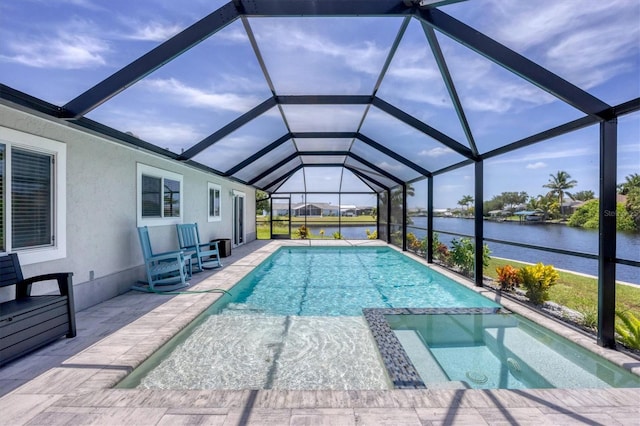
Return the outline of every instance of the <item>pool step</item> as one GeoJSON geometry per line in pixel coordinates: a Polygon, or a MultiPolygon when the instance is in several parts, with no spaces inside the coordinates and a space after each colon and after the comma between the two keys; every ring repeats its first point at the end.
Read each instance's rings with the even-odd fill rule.
{"type": "Polygon", "coordinates": [[[485,328],[485,341],[488,346],[493,348],[494,353],[501,353],[497,345],[502,344],[507,352],[504,356],[509,356],[509,352],[516,357],[506,359],[513,375],[523,374],[535,380],[535,376],[556,388],[597,388],[608,387],[609,385],[595,376],[587,372],[523,330],[517,327],[508,327],[504,328],[485,328]],[[530,369],[534,372],[526,371],[530,369]]]}
{"type": "Polygon", "coordinates": [[[229,303],[222,312],[222,314],[263,314],[266,312],[265,309],[259,308],[248,304],[240,303],[229,303]]]}
{"type": "Polygon", "coordinates": [[[405,351],[411,360],[418,373],[428,388],[432,387],[431,385],[437,383],[442,384],[446,382],[450,382],[449,378],[442,369],[437,361],[423,342],[418,333],[414,330],[393,330],[396,336],[402,345],[405,351]]]}

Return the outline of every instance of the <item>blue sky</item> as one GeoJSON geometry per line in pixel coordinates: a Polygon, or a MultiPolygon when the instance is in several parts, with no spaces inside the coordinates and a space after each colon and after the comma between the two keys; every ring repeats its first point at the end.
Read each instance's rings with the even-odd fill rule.
{"type": "MultiPolygon", "coordinates": [[[[24,0],[0,3],[0,82],[60,106],[226,2],[205,0],[175,1],[24,0]]],[[[640,96],[640,1],[548,0],[474,0],[443,7],[443,11],[477,29],[613,106],[640,96]]],[[[240,21],[235,22],[89,113],[88,117],[176,152],[186,149],[272,95],[240,21]]],[[[278,94],[371,94],[402,20],[394,18],[253,18],[248,20],[278,94]]],[[[480,152],[484,152],[582,116],[580,112],[443,35],[436,33],[480,152]]],[[[564,169],[579,183],[575,190],[598,190],[598,131],[595,126],[489,160],[485,166],[485,199],[506,191],[524,191],[533,196],[543,193],[550,174],[564,169]]],[[[468,144],[420,24],[414,19],[409,25],[377,93],[380,98],[413,115],[464,144],[468,144]]],[[[429,170],[457,163],[462,157],[373,107],[362,124],[362,132],[384,143],[429,170]]],[[[217,153],[204,152],[194,159],[221,171],[287,132],[277,108],[219,142],[217,153]]],[[[283,106],[292,131],[355,131],[362,116],[363,106],[283,106]]],[[[640,112],[620,119],[619,128],[618,180],[640,171],[640,112]]],[[[464,194],[473,194],[473,168],[466,167],[436,179],[436,207],[453,207],[464,194]]],[[[415,174],[391,160],[377,158],[357,143],[353,150],[388,171],[410,180],[415,174]]],[[[321,188],[335,187],[337,175],[307,176],[321,188]]],[[[278,153],[283,157],[296,150],[292,142],[283,145],[278,153]]],[[[259,166],[265,169],[276,160],[270,158],[259,166]]]]}

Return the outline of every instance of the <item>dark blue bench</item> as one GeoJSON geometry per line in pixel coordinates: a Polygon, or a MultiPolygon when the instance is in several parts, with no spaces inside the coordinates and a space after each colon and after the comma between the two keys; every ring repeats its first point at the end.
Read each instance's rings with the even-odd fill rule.
{"type": "Polygon", "coordinates": [[[23,276],[17,254],[11,254],[0,257],[0,287],[15,285],[15,299],[0,303],[0,366],[27,353],[64,336],[70,338],[76,336],[76,330],[72,280],[72,273],[57,273],[41,275],[26,279],[23,276]],[[47,295],[31,296],[31,290],[33,283],[53,280],[57,281],[60,295],[47,295]]]}

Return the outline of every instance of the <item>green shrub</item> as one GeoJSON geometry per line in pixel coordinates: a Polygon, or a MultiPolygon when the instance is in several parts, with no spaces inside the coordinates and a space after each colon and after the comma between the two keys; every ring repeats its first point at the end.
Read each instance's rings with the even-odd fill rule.
{"type": "MultiPolygon", "coordinates": [[[[450,259],[452,264],[460,269],[461,273],[467,276],[471,276],[474,269],[475,259],[475,250],[474,243],[468,238],[463,238],[459,240],[455,238],[452,241],[452,246],[450,252],[450,259]]],[[[490,252],[486,243],[483,247],[483,265],[484,267],[488,266],[490,257],[489,256],[490,252]]]]}
{"type": "Polygon", "coordinates": [[[402,245],[403,240],[402,231],[398,231],[391,233],[391,243],[394,245],[401,247],[402,245]]]}
{"type": "Polygon", "coordinates": [[[305,225],[301,225],[296,232],[299,238],[302,239],[306,239],[308,238],[310,233],[306,227],[305,225]]]}
{"type": "Polygon", "coordinates": [[[640,349],[640,320],[635,317],[632,313],[617,311],[616,316],[620,319],[620,323],[616,323],[615,329],[620,338],[620,341],[626,346],[633,349],[640,349]]]}
{"type": "Polygon", "coordinates": [[[378,238],[378,234],[377,230],[375,230],[372,232],[368,231],[370,230],[368,228],[366,231],[367,238],[370,239],[376,239],[378,238]]]}
{"type": "Polygon", "coordinates": [[[526,266],[520,269],[520,278],[522,282],[522,286],[526,289],[526,297],[533,303],[538,305],[542,304],[549,299],[549,288],[557,283],[559,278],[559,274],[552,265],[545,265],[541,263],[537,263],[536,265],[526,266]]]}
{"type": "Polygon", "coordinates": [[[421,243],[413,233],[408,233],[406,237],[407,242],[408,250],[415,252],[419,252],[421,244],[421,243]]]}
{"type": "Polygon", "coordinates": [[[434,245],[434,257],[435,259],[440,261],[447,265],[451,265],[450,252],[446,245],[442,243],[438,243],[436,247],[436,245],[434,245]]]}
{"type": "Polygon", "coordinates": [[[598,317],[597,306],[587,301],[583,301],[576,309],[582,316],[580,323],[583,326],[592,329],[597,329],[597,323],[598,317]]]}
{"type": "Polygon", "coordinates": [[[342,239],[342,237],[340,233],[340,232],[335,231],[332,235],[334,239],[342,239]]]}
{"type": "Polygon", "coordinates": [[[596,198],[592,200],[588,201],[576,210],[570,217],[568,221],[568,226],[578,227],[593,228],[595,223],[595,228],[598,229],[599,202],[596,198]]]}
{"type": "MultiPolygon", "coordinates": [[[[577,209],[571,216],[568,221],[568,226],[581,227],[591,229],[598,229],[599,225],[599,200],[594,199],[588,201],[582,206],[577,209]]],[[[631,232],[636,230],[636,225],[633,218],[629,213],[627,209],[623,203],[617,203],[615,217],[616,215],[616,229],[619,231],[629,231],[631,232]]]]}
{"type": "MultiPolygon", "coordinates": [[[[428,238],[425,236],[421,241],[412,233],[407,233],[407,244],[408,250],[412,251],[421,256],[425,256],[427,252],[428,238]]],[[[435,248],[435,243],[434,246],[435,248]]]]}
{"type": "Polygon", "coordinates": [[[447,265],[450,265],[450,253],[447,246],[439,241],[439,237],[438,233],[433,232],[433,258],[447,265]]]}
{"type": "Polygon", "coordinates": [[[633,218],[629,212],[622,203],[618,203],[616,213],[616,228],[618,231],[633,232],[638,230],[636,223],[633,218]]]}
{"type": "Polygon", "coordinates": [[[500,285],[500,289],[504,291],[513,291],[515,287],[519,287],[521,280],[518,269],[513,267],[510,265],[505,265],[505,266],[495,268],[498,275],[498,281],[500,285]]]}

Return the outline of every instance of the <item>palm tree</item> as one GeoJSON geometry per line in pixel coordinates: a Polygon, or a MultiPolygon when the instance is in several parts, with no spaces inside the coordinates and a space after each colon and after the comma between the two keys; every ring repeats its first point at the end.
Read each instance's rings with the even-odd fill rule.
{"type": "Polygon", "coordinates": [[[578,192],[574,194],[574,199],[580,201],[588,201],[595,198],[595,193],[591,190],[584,190],[578,192]]]}
{"type": "Polygon", "coordinates": [[[626,182],[618,185],[618,189],[619,193],[623,195],[627,195],[630,190],[635,187],[640,187],[640,174],[634,173],[625,177],[626,182]]]}
{"type": "MultiPolygon", "coordinates": [[[[402,211],[403,201],[403,192],[401,186],[394,189],[390,190],[390,197],[388,201],[387,196],[387,191],[383,192],[380,198],[380,204],[385,207],[390,200],[392,211],[391,223],[401,223],[401,216],[396,218],[396,214],[402,211]]],[[[411,184],[407,184],[406,194],[407,198],[415,196],[415,189],[411,184]]]]}
{"type": "Polygon", "coordinates": [[[469,208],[469,204],[473,203],[474,199],[474,197],[470,195],[464,195],[462,199],[459,201],[458,202],[459,205],[464,206],[467,211],[469,208]]]}
{"type": "Polygon", "coordinates": [[[549,194],[554,195],[558,197],[558,204],[562,215],[564,220],[564,213],[562,208],[562,204],[565,193],[572,199],[574,199],[573,195],[566,190],[573,188],[577,185],[577,180],[570,180],[571,176],[567,172],[563,171],[558,171],[556,175],[550,174],[550,179],[548,184],[542,186],[550,189],[549,194]]]}
{"type": "Polygon", "coordinates": [[[531,197],[527,205],[528,208],[532,210],[540,210],[543,214],[543,220],[546,220],[554,215],[554,212],[557,208],[557,202],[552,195],[546,194],[548,195],[539,195],[536,197],[531,197]]]}

